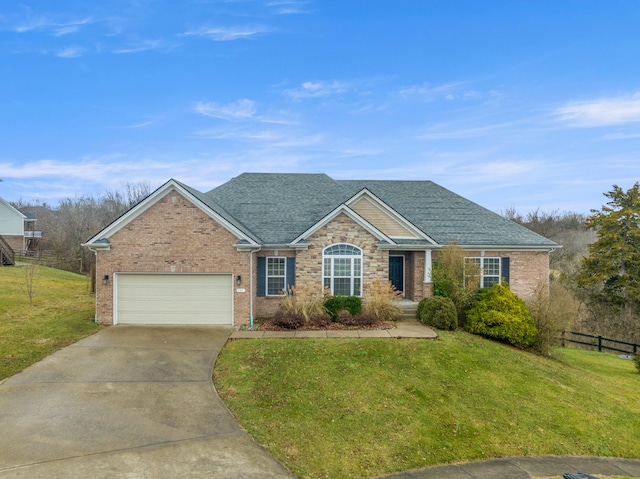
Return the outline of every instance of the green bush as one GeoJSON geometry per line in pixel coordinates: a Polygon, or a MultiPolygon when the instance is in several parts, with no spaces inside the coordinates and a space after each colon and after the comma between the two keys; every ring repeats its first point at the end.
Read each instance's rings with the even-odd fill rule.
{"type": "Polygon", "coordinates": [[[418,305],[418,319],[428,325],[443,330],[455,330],[458,326],[458,319],[456,307],[452,299],[440,296],[423,298],[418,305]]]}
{"type": "Polygon", "coordinates": [[[324,303],[324,307],[334,321],[336,320],[340,311],[344,310],[349,312],[353,316],[358,315],[362,309],[362,298],[355,296],[331,296],[324,303]]]}
{"type": "Polygon", "coordinates": [[[536,342],[537,330],[534,324],[533,319],[524,301],[511,292],[507,286],[496,284],[492,288],[480,290],[477,295],[475,301],[466,313],[466,329],[470,332],[505,341],[517,346],[531,346],[536,342]]]}

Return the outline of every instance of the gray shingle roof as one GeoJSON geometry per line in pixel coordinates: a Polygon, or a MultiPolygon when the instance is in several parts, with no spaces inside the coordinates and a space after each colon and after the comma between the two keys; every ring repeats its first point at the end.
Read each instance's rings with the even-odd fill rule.
{"type": "Polygon", "coordinates": [[[293,174],[245,173],[204,194],[183,185],[195,196],[249,236],[263,244],[288,244],[336,208],[365,188],[438,243],[444,245],[453,242],[462,245],[472,246],[557,247],[555,243],[430,181],[335,180],[324,174],[293,174]]]}

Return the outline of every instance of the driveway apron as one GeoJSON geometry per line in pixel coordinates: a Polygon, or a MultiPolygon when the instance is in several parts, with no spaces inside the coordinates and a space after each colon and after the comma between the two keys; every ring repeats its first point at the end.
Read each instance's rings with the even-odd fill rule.
{"type": "Polygon", "coordinates": [[[294,477],[242,430],[217,395],[211,379],[215,359],[233,330],[220,327],[116,326],[107,328],[52,355],[0,384],[0,478],[100,478],[105,477],[150,478],[273,478],[294,477]]]}

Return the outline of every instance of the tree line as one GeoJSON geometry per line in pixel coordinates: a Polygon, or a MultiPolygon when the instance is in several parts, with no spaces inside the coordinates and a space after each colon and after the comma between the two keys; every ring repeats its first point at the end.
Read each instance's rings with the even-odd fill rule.
{"type": "Polygon", "coordinates": [[[20,200],[11,204],[24,213],[33,213],[36,217],[36,230],[43,232],[34,255],[44,258],[54,267],[84,274],[91,273],[94,262],[93,253],[81,245],[136,204],[151,193],[149,183],[125,183],[119,190],[108,190],[99,197],[83,196],[63,199],[55,206],[33,201],[27,202],[20,200]]]}

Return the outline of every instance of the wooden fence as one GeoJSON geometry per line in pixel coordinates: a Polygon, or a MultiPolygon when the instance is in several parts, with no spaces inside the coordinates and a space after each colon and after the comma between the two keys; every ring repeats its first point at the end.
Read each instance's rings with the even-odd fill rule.
{"type": "Polygon", "coordinates": [[[572,343],[579,344],[595,348],[600,352],[607,350],[614,351],[631,355],[635,355],[640,348],[640,344],[626,342],[608,338],[570,331],[562,331],[562,346],[566,348],[566,343],[572,343]],[[620,349],[617,345],[622,345],[626,349],[620,349]],[[571,339],[575,337],[577,339],[571,339]]]}

